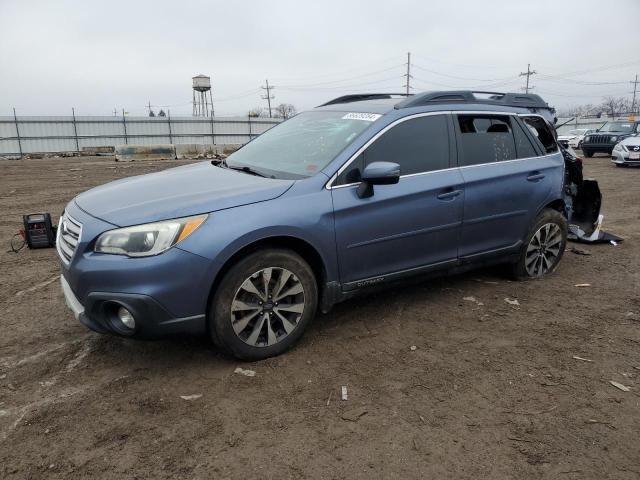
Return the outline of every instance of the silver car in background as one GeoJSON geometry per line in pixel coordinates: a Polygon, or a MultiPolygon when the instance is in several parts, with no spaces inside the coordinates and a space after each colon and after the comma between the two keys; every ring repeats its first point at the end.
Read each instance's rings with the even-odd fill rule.
{"type": "Polygon", "coordinates": [[[637,134],[626,138],[615,145],[611,155],[611,161],[618,167],[633,165],[640,165],[640,135],[637,134]]]}
{"type": "Polygon", "coordinates": [[[595,131],[592,129],[574,129],[558,136],[558,141],[562,146],[566,148],[567,146],[575,149],[580,147],[585,135],[586,135],[595,131]]]}

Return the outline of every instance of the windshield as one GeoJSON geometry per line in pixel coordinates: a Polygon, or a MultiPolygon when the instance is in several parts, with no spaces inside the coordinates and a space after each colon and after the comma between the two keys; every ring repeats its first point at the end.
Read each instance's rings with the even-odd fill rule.
{"type": "Polygon", "coordinates": [[[375,120],[381,115],[368,113],[355,113],[324,111],[311,111],[302,113],[274,127],[258,137],[228,157],[227,164],[233,168],[249,167],[253,170],[268,177],[295,179],[310,177],[323,168],[332,160],[375,120]]]}
{"type": "Polygon", "coordinates": [[[628,133],[632,132],[633,128],[633,124],[626,122],[608,122],[598,131],[603,132],[621,132],[628,133]]]}

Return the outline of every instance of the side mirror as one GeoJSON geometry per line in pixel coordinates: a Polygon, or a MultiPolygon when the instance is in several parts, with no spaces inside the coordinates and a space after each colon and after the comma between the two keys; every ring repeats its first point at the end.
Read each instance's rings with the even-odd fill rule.
{"type": "Polygon", "coordinates": [[[387,162],[373,162],[366,167],[361,177],[361,182],[357,190],[357,193],[360,198],[365,198],[373,195],[373,185],[389,185],[398,183],[400,176],[400,167],[397,163],[387,162]]]}

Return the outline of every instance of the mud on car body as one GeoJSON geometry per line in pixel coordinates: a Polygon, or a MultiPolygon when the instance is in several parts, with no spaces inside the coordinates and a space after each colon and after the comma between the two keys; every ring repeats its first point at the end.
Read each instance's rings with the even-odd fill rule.
{"type": "Polygon", "coordinates": [[[426,92],[406,97],[387,93],[343,96],[280,124],[249,143],[222,162],[204,162],[113,182],[81,194],[68,204],[60,222],[58,245],[65,298],[78,320],[94,331],[136,338],[183,332],[208,333],[217,346],[242,359],[259,359],[282,353],[297,341],[316,314],[365,289],[419,274],[438,275],[490,264],[505,263],[517,279],[539,278],[554,271],[563,255],[567,236],[567,218],[580,213],[581,165],[557,146],[552,110],[538,95],[508,94],[477,94],[469,91],[426,92]]]}

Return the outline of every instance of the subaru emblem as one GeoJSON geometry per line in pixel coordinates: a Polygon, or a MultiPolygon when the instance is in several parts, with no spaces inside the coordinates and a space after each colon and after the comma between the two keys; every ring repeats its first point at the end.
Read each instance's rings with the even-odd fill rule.
{"type": "Polygon", "coordinates": [[[640,150],[640,146],[635,146],[633,149],[634,151],[638,151],[640,150]]]}

